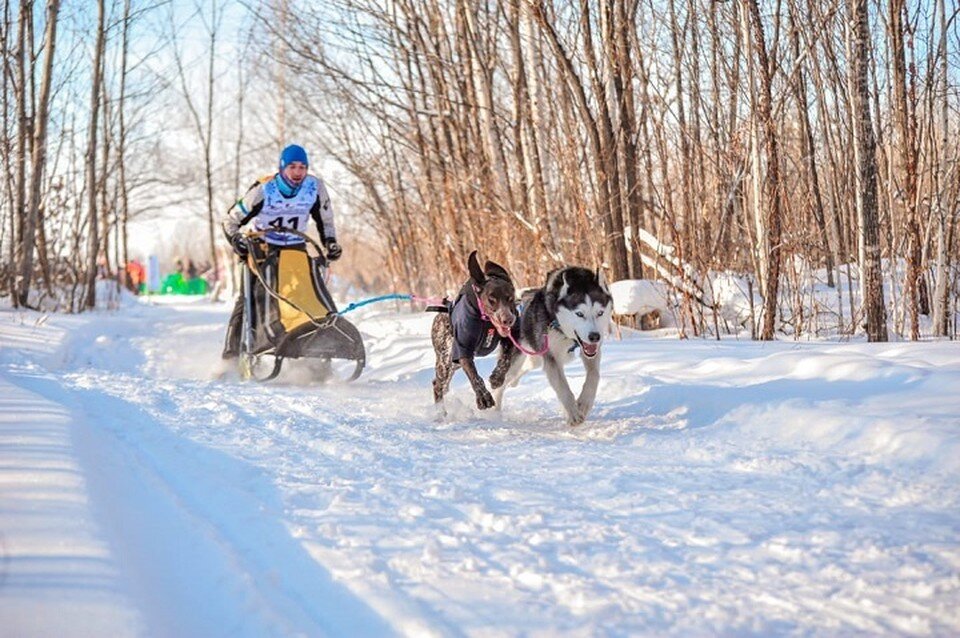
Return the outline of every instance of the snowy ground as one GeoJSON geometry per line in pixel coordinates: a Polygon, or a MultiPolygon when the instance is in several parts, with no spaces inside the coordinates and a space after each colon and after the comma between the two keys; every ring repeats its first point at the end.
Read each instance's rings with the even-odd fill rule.
{"type": "MultiPolygon", "coordinates": [[[[433,420],[428,315],[402,315],[380,309],[354,313],[371,357],[363,378],[348,387],[305,386],[294,370],[277,384],[255,385],[213,380],[227,308],[199,300],[72,316],[51,316],[0,310],[0,634],[12,636],[202,636],[829,635],[960,635],[960,343],[771,343],[692,341],[642,336],[606,343],[597,407],[586,425],[570,430],[542,373],[529,374],[507,397],[503,414],[477,413],[463,375],[456,376],[448,420],[433,420]]],[[[569,371],[576,385],[582,379],[579,365],[569,371]]]]}

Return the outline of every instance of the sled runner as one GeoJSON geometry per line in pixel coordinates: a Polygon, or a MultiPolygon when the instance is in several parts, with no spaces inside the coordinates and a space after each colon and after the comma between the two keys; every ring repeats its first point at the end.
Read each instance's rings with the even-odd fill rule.
{"type": "Polygon", "coordinates": [[[321,380],[352,381],[359,376],[365,364],[365,351],[360,334],[355,326],[338,314],[336,306],[324,282],[327,263],[319,246],[312,238],[295,230],[283,229],[283,233],[302,237],[306,243],[293,246],[279,246],[265,243],[263,238],[267,231],[250,233],[246,237],[249,253],[243,269],[243,290],[244,306],[239,359],[240,374],[243,379],[270,380],[279,375],[284,359],[314,359],[313,372],[321,380]],[[273,368],[264,375],[271,359],[273,368]]]}

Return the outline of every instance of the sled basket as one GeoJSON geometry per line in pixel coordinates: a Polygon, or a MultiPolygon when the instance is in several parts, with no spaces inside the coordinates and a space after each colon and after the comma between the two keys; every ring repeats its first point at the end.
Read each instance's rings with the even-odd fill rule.
{"type": "Polygon", "coordinates": [[[241,372],[245,378],[255,378],[255,374],[243,366],[252,367],[254,358],[269,355],[275,358],[275,367],[268,379],[278,375],[283,359],[315,358],[325,361],[341,360],[354,363],[347,374],[337,375],[347,381],[358,377],[365,363],[365,351],[359,331],[347,320],[340,316],[324,282],[326,263],[318,246],[307,236],[297,232],[284,230],[305,238],[315,249],[315,254],[310,254],[307,245],[278,246],[256,241],[263,233],[254,233],[246,237],[251,249],[244,268],[245,321],[241,346],[241,372]]]}

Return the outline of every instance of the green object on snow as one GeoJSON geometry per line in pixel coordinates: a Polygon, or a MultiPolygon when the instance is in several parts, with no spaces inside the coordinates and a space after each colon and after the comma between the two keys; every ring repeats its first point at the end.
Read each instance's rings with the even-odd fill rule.
{"type": "Polygon", "coordinates": [[[203,295],[207,293],[207,282],[201,278],[197,278],[186,280],[181,273],[171,273],[163,280],[159,294],[203,295]]]}

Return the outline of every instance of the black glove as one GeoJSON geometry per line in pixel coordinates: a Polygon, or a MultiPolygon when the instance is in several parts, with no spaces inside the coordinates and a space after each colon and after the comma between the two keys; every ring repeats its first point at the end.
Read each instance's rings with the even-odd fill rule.
{"type": "Polygon", "coordinates": [[[238,232],[230,237],[230,243],[235,253],[242,258],[246,258],[249,254],[249,247],[246,240],[241,233],[238,232]]]}
{"type": "Polygon", "coordinates": [[[326,245],[327,257],[329,261],[334,261],[340,258],[342,254],[342,249],[340,245],[335,241],[337,240],[331,238],[331,239],[326,240],[326,245]]]}

